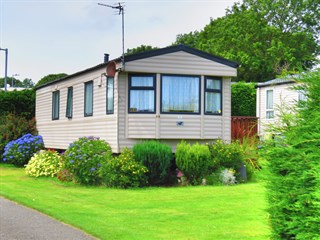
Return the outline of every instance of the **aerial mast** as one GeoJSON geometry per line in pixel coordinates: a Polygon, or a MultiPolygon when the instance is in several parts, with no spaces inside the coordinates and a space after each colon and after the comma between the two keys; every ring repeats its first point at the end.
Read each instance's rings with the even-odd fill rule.
{"type": "Polygon", "coordinates": [[[125,65],[124,56],[124,7],[123,3],[120,3],[119,1],[118,5],[109,5],[101,3],[98,3],[98,5],[111,8],[113,9],[117,9],[118,11],[119,16],[121,13],[122,17],[122,69],[124,70],[125,65]]]}

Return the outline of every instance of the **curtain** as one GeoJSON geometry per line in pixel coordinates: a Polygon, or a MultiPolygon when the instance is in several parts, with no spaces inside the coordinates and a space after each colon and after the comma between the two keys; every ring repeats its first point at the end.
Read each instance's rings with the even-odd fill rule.
{"type": "Polygon", "coordinates": [[[153,112],[155,111],[154,106],[155,97],[154,82],[154,77],[152,76],[133,76],[132,75],[131,80],[130,99],[130,107],[129,111],[132,112],[153,112]]]}
{"type": "Polygon", "coordinates": [[[107,113],[113,113],[114,109],[114,78],[108,78],[107,81],[107,113]]]}
{"type": "Polygon", "coordinates": [[[205,94],[205,98],[206,106],[205,112],[208,113],[220,114],[221,112],[221,93],[210,92],[206,92],[205,94]]]}
{"type": "Polygon", "coordinates": [[[199,77],[181,76],[162,76],[162,112],[188,112],[199,113],[199,94],[200,84],[199,77]]]}

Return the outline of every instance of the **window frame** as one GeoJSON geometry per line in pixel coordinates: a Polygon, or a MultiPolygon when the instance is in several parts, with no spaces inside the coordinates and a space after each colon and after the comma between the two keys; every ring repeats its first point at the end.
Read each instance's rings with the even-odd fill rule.
{"type": "Polygon", "coordinates": [[[94,93],[94,87],[93,80],[89,81],[84,83],[84,117],[94,116],[93,115],[93,109],[94,93]],[[92,112],[88,113],[86,111],[86,106],[87,96],[86,91],[87,93],[87,87],[88,85],[92,85],[92,97],[91,106],[92,112]]]}
{"type": "Polygon", "coordinates": [[[161,74],[160,88],[160,113],[163,114],[173,114],[190,115],[201,115],[201,76],[199,75],[192,75],[174,74],[161,74]],[[162,102],[163,93],[162,89],[163,83],[163,78],[164,76],[179,77],[194,77],[198,78],[199,88],[199,93],[198,91],[199,96],[198,105],[198,112],[166,112],[162,110],[163,103],[162,102]]]}
{"type": "Polygon", "coordinates": [[[70,119],[73,117],[73,88],[72,86],[67,88],[67,93],[66,110],[66,114],[65,116],[70,119]]]}
{"type": "Polygon", "coordinates": [[[57,90],[52,92],[52,120],[59,120],[60,110],[60,90],[57,90]],[[55,111],[56,109],[55,105],[56,101],[56,97],[57,99],[57,111],[55,111]]]}
{"type": "Polygon", "coordinates": [[[204,82],[205,80],[204,87],[204,115],[213,115],[222,116],[223,112],[223,81],[222,77],[205,76],[204,82]],[[207,106],[206,99],[206,93],[220,93],[221,113],[214,113],[206,112],[206,104],[207,106]],[[208,83],[207,85],[208,80],[219,80],[220,84],[220,89],[213,89],[207,88],[208,83]]]}
{"type": "Polygon", "coordinates": [[[155,114],[156,112],[156,93],[157,95],[156,88],[156,74],[152,74],[129,74],[128,91],[128,113],[131,114],[155,114]],[[138,112],[130,111],[130,98],[131,90],[142,91],[148,90],[152,90],[154,93],[154,100],[153,111],[151,112],[142,112],[136,111],[138,112]],[[132,86],[132,77],[152,77],[153,79],[153,86],[132,86]]]}
{"type": "Polygon", "coordinates": [[[114,77],[107,77],[106,80],[106,113],[107,115],[112,114],[114,114],[114,77]],[[113,101],[112,110],[108,109],[108,93],[109,87],[108,89],[109,84],[109,80],[111,80],[111,78],[113,82],[112,87],[112,97],[113,101]]]}
{"type": "Polygon", "coordinates": [[[266,119],[274,119],[274,90],[272,89],[266,89],[266,106],[265,104],[266,110],[266,119]],[[268,96],[268,92],[272,92],[272,108],[268,108],[268,98],[269,100],[268,96]],[[269,114],[267,113],[272,113],[272,116],[271,117],[267,115],[269,114]]]}

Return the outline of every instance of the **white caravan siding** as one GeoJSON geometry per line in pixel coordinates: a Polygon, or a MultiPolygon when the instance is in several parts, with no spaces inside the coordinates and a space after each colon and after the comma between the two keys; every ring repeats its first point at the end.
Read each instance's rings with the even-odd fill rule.
{"type": "Polygon", "coordinates": [[[234,77],[237,75],[237,71],[235,68],[210,60],[196,56],[187,52],[179,51],[180,52],[171,53],[158,56],[151,57],[130,62],[126,63],[126,72],[138,72],[159,73],[174,74],[197,75],[220,76],[234,77]]]}
{"type": "Polygon", "coordinates": [[[269,125],[277,124],[279,112],[280,107],[288,106],[292,106],[297,103],[298,99],[298,95],[299,95],[297,91],[292,89],[295,83],[286,83],[288,84],[274,85],[257,88],[257,96],[256,100],[257,100],[256,108],[257,117],[259,117],[259,127],[258,132],[259,136],[263,136],[266,132],[269,125]],[[268,119],[266,117],[266,92],[269,90],[273,90],[273,98],[274,118],[268,119]]]}
{"type": "Polygon", "coordinates": [[[128,74],[120,74],[119,81],[119,144],[120,148],[127,147],[131,148],[138,140],[154,139],[158,139],[171,145],[174,150],[177,143],[182,139],[186,139],[192,142],[207,142],[214,139],[222,139],[231,142],[231,76],[236,76],[236,69],[219,63],[215,62],[184,52],[177,52],[134,61],[126,63],[125,68],[126,72],[133,72],[152,73],[156,74],[156,114],[128,114],[128,74]],[[160,82],[161,74],[172,74],[195,75],[201,76],[201,114],[197,115],[179,114],[160,114],[160,82]],[[223,116],[209,115],[204,115],[204,76],[223,76],[223,84],[222,89],[223,93],[222,110],[223,116]],[[183,126],[177,126],[178,121],[183,121],[183,126]]]}
{"type": "MultiPolygon", "coordinates": [[[[64,81],[38,89],[36,93],[36,111],[37,127],[40,135],[42,135],[44,140],[45,146],[49,148],[66,149],[69,144],[81,137],[88,136],[92,136],[99,137],[107,141],[115,151],[117,148],[117,106],[116,102],[117,96],[117,90],[114,91],[115,99],[114,110],[114,114],[106,115],[106,82],[105,78],[101,81],[101,75],[106,69],[102,68],[64,81]],[[93,116],[84,117],[84,83],[93,80],[93,116]],[[59,120],[52,120],[52,92],[57,90],[60,90],[60,101],[59,120]],[[66,114],[67,88],[73,86],[73,115],[72,119],[67,119],[66,114]],[[100,86],[100,82],[103,84],[100,86]]],[[[115,80],[115,89],[117,88],[115,80]]]]}
{"type": "Polygon", "coordinates": [[[84,136],[92,136],[99,137],[105,140],[111,145],[113,152],[118,153],[125,147],[131,148],[137,141],[148,139],[158,139],[171,145],[174,151],[176,145],[182,138],[192,142],[206,142],[219,138],[227,141],[231,141],[231,89],[230,84],[232,76],[236,76],[236,68],[235,68],[182,51],[171,53],[125,62],[125,72],[116,73],[114,81],[114,114],[106,115],[106,79],[101,80],[101,74],[105,72],[105,67],[95,68],[79,73],[59,82],[37,89],[36,98],[36,115],[39,134],[43,136],[46,148],[66,149],[70,143],[84,136]],[[197,75],[201,77],[201,111],[200,115],[176,114],[160,114],[160,82],[161,74],[197,75]],[[128,73],[156,73],[156,114],[128,114],[128,73]],[[222,85],[223,98],[222,105],[222,116],[212,115],[204,115],[204,82],[205,76],[215,76],[223,78],[222,85]],[[93,80],[93,116],[84,117],[84,83],[93,80]],[[58,120],[52,120],[52,92],[60,90],[60,111],[58,120]],[[65,118],[67,95],[67,88],[73,86],[73,115],[72,119],[65,118]],[[177,121],[183,121],[183,126],[177,126],[177,121]]]}

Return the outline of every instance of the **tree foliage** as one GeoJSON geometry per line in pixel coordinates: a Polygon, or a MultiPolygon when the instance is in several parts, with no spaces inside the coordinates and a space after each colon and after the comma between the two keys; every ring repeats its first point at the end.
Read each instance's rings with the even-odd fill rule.
{"type": "Polygon", "coordinates": [[[256,116],[256,93],[255,84],[253,83],[237,82],[239,83],[232,84],[231,87],[231,102],[232,108],[231,112],[232,116],[256,116]]]}
{"type": "Polygon", "coordinates": [[[307,101],[299,103],[294,124],[282,131],[282,137],[271,140],[266,146],[261,156],[267,160],[267,193],[269,204],[270,221],[274,239],[320,239],[319,222],[320,224],[320,166],[319,162],[320,150],[320,80],[320,68],[317,71],[304,75],[302,80],[302,84],[299,88],[307,93],[307,101]]]}
{"type": "MultiPolygon", "coordinates": [[[[267,20],[269,24],[278,28],[283,32],[307,32],[313,34],[316,39],[319,34],[320,28],[319,21],[320,23],[320,6],[319,1],[309,0],[272,0],[274,1],[266,0],[243,0],[242,6],[251,10],[259,13],[267,20]]],[[[241,3],[235,4],[237,8],[241,7],[241,3]]]]}
{"type": "MultiPolygon", "coordinates": [[[[7,84],[11,86],[9,87],[17,87],[28,88],[32,88],[34,85],[33,81],[31,79],[27,78],[22,81],[13,77],[7,77],[7,84]]],[[[0,84],[1,88],[4,87],[4,78],[0,78],[0,84]]]]}
{"type": "Polygon", "coordinates": [[[10,113],[13,114],[26,117],[28,119],[32,119],[35,115],[35,91],[32,89],[24,89],[26,90],[19,91],[13,90],[15,91],[0,91],[0,116],[4,116],[10,113]]]}
{"type": "Polygon", "coordinates": [[[126,51],[125,55],[129,55],[145,52],[158,49],[157,47],[153,47],[149,45],[142,45],[135,48],[129,49],[127,49],[127,53],[126,51]]]}
{"type": "MultiPolygon", "coordinates": [[[[299,5],[300,12],[308,13],[310,17],[295,15],[295,21],[288,16],[294,16],[297,10],[294,6],[286,7],[279,1],[262,0],[258,1],[247,0],[242,4],[238,3],[228,10],[226,16],[213,20],[199,32],[192,32],[188,34],[178,35],[175,44],[182,43],[199,49],[237,62],[241,64],[238,70],[238,80],[243,80],[247,82],[259,82],[269,80],[280,74],[285,70],[294,71],[301,69],[310,69],[315,63],[316,57],[320,49],[314,33],[319,26],[314,26],[313,20],[309,20],[309,26],[306,19],[311,19],[316,13],[316,7],[311,7],[312,3],[299,5]],[[281,17],[279,11],[280,5],[286,9],[287,21],[281,28],[280,26],[281,20],[276,24],[276,19],[281,17]],[[263,4],[269,8],[265,7],[266,10],[261,9],[263,4]],[[297,24],[304,21],[305,24],[297,24]],[[260,2],[259,6],[255,2],[260,2]],[[268,17],[265,16],[268,11],[268,17]]],[[[294,2],[296,5],[303,0],[294,2]]]]}
{"type": "Polygon", "coordinates": [[[40,86],[48,83],[62,78],[68,76],[66,73],[60,73],[56,74],[50,74],[46,76],[45,76],[39,80],[35,86],[36,88],[40,86]]]}

